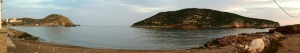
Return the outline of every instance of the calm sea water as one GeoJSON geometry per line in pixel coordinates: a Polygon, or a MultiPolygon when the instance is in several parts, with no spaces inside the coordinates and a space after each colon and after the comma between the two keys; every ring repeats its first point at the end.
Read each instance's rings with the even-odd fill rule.
{"type": "Polygon", "coordinates": [[[211,40],[219,37],[223,37],[229,35],[233,35],[241,33],[246,33],[263,32],[267,32],[270,28],[265,29],[243,28],[210,28],[188,29],[183,29],[161,28],[134,28],[126,26],[90,26],[68,27],[45,27],[35,26],[33,27],[9,27],[15,29],[29,33],[42,39],[46,40],[45,42],[73,45],[78,46],[95,48],[114,49],[123,49],[144,50],[180,50],[185,49],[196,48],[202,46],[203,46],[203,44],[209,40],[211,40]]]}

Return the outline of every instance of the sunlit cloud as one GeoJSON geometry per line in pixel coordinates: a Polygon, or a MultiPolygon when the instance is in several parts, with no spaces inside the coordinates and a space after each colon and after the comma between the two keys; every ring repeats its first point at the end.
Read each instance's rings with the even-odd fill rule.
{"type": "Polygon", "coordinates": [[[225,11],[230,12],[240,13],[241,12],[246,12],[248,10],[244,8],[239,6],[231,6],[227,9],[225,9],[225,11]]]}

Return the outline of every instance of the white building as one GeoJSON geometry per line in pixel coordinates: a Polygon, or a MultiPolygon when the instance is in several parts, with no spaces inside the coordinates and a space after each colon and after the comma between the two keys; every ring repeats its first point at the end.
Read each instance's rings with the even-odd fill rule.
{"type": "Polygon", "coordinates": [[[5,22],[22,22],[22,20],[18,20],[17,18],[10,18],[5,20],[7,21],[5,22]]]}

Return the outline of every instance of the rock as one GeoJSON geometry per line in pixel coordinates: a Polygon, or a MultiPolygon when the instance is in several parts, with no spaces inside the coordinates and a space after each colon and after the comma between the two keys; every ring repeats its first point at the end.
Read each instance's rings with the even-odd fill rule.
{"type": "Polygon", "coordinates": [[[263,37],[263,41],[266,47],[267,46],[271,44],[271,43],[270,39],[265,37],[263,37]]]}
{"type": "Polygon", "coordinates": [[[292,25],[284,26],[273,29],[268,32],[270,33],[274,33],[275,31],[279,32],[283,34],[300,34],[300,24],[295,24],[297,25],[292,25]]]}
{"type": "Polygon", "coordinates": [[[10,37],[12,39],[16,39],[25,40],[29,40],[38,41],[39,39],[39,37],[34,36],[25,32],[23,32],[13,29],[10,28],[8,29],[10,33],[8,33],[8,37],[10,37]]]}
{"type": "Polygon", "coordinates": [[[279,38],[280,38],[284,36],[280,33],[275,31],[274,33],[274,37],[279,38]]]}
{"type": "Polygon", "coordinates": [[[270,43],[269,39],[267,39],[264,37],[260,38],[259,38],[252,40],[250,44],[244,44],[236,45],[237,51],[240,53],[259,53],[263,51],[266,45],[270,44],[270,43]]]}
{"type": "Polygon", "coordinates": [[[217,47],[221,47],[229,45],[245,44],[247,44],[251,42],[252,38],[257,38],[254,36],[240,35],[230,35],[232,36],[221,37],[223,38],[218,38],[214,40],[207,42],[204,46],[204,47],[209,48],[217,47]]]}
{"type": "Polygon", "coordinates": [[[247,53],[258,53],[256,49],[251,47],[250,46],[247,50],[246,49],[247,53]]]}
{"type": "Polygon", "coordinates": [[[258,38],[260,39],[255,39],[250,43],[249,50],[252,52],[262,52],[265,46],[265,44],[262,38],[258,38]],[[255,49],[255,51],[252,50],[255,49]]]}
{"type": "Polygon", "coordinates": [[[283,34],[280,33],[275,31],[270,37],[268,36],[264,36],[271,39],[272,40],[280,40],[278,39],[283,37],[283,34]]]}

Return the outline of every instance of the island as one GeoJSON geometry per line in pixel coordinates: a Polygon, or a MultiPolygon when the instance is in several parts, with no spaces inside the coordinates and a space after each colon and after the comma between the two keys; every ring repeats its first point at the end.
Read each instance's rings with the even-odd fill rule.
{"type": "Polygon", "coordinates": [[[185,8],[187,9],[183,9],[176,11],[161,12],[151,17],[141,21],[135,23],[130,27],[134,27],[159,28],[226,28],[230,27],[239,28],[271,28],[278,27],[280,26],[278,22],[271,21],[269,20],[253,18],[243,16],[232,13],[219,11],[210,9],[206,9],[190,8],[185,8]]]}
{"type": "Polygon", "coordinates": [[[4,25],[11,26],[62,26],[71,27],[80,26],[75,24],[67,17],[59,14],[51,14],[42,19],[36,19],[24,17],[25,18],[10,18],[5,20],[4,25]]]}

